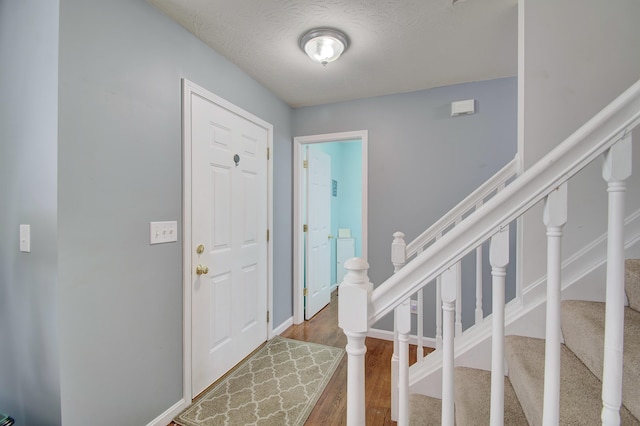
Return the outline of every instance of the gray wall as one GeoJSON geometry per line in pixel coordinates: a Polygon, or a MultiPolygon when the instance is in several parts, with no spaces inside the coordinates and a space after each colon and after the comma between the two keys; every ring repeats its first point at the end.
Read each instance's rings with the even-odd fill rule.
{"type": "MultiPolygon", "coordinates": [[[[369,185],[368,194],[369,212],[368,247],[371,281],[377,286],[391,275],[393,268],[390,262],[390,248],[393,231],[404,231],[409,242],[513,158],[516,152],[516,101],[517,83],[515,77],[495,80],[457,85],[410,93],[393,95],[313,107],[294,109],[293,134],[299,136],[357,130],[369,130],[369,185]],[[470,116],[450,117],[450,102],[470,98],[476,99],[477,114],[470,116]]],[[[380,321],[377,327],[391,329],[389,321],[380,321]]]]}
{"type": "Polygon", "coordinates": [[[0,411],[10,414],[19,425],[60,425],[60,394],[57,319],[58,303],[57,254],[56,250],[57,222],[57,158],[56,137],[57,133],[58,19],[59,2],[46,0],[0,0],[0,268],[0,411]],[[20,223],[32,225],[31,253],[18,252],[19,228],[20,223]]]}
{"type": "MultiPolygon", "coordinates": [[[[519,94],[521,109],[519,136],[525,168],[529,167],[556,146],[631,85],[640,78],[640,3],[636,0],[615,0],[604,2],[597,0],[525,0],[520,2],[520,50],[519,74],[522,79],[519,94]]],[[[563,242],[564,259],[606,232],[606,185],[601,177],[601,161],[595,161],[569,184],[569,215],[563,242]]],[[[545,230],[542,224],[541,205],[524,217],[522,280],[525,286],[544,275],[546,260],[545,230]]],[[[640,191],[630,189],[640,186],[640,173],[635,173],[628,183],[627,214],[640,208],[640,191]]],[[[634,149],[634,162],[640,165],[639,149],[634,149]]]]}
{"type": "Polygon", "coordinates": [[[291,238],[291,109],[259,84],[143,0],[61,0],[60,17],[59,184],[59,257],[61,378],[62,418],[65,425],[146,424],[182,398],[182,238],[176,243],[149,246],[149,221],[176,220],[182,225],[181,92],[180,79],[185,77],[274,125],[275,223],[274,321],[277,325],[292,315],[291,238]]]}

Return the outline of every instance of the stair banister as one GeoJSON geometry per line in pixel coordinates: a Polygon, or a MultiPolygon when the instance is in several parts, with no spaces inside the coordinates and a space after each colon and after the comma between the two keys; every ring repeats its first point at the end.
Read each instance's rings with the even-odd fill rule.
{"type": "MultiPolygon", "coordinates": [[[[609,186],[609,213],[605,342],[605,364],[603,376],[603,424],[619,424],[619,411],[621,400],[622,333],[624,296],[623,267],[624,181],[630,173],[631,130],[640,123],[640,80],[514,181],[428,247],[420,246],[415,250],[420,254],[373,291],[366,274],[369,265],[359,258],[353,261],[363,262],[350,270],[341,289],[340,324],[348,338],[347,353],[349,357],[347,420],[349,425],[364,425],[364,338],[370,324],[375,323],[440,275],[451,277],[450,271],[465,255],[502,229],[561,186],[593,160],[606,152],[603,175],[609,186]]],[[[452,398],[454,390],[452,384],[453,361],[454,309],[456,294],[455,281],[449,278],[442,280],[443,324],[443,389],[442,424],[453,424],[452,398]]]]}
{"type": "Polygon", "coordinates": [[[549,194],[546,198],[543,213],[543,221],[547,229],[547,291],[546,314],[544,390],[543,413],[543,423],[548,425],[559,424],[560,402],[560,367],[561,345],[561,247],[562,228],[567,221],[567,182],[549,194]]]}
{"type": "Polygon", "coordinates": [[[640,120],[640,80],[564,141],[510,184],[441,238],[436,241],[408,264],[373,291],[371,298],[371,309],[369,313],[369,323],[373,324],[391,311],[396,306],[427,283],[431,281],[498,230],[522,214],[543,199],[553,190],[574,175],[624,136],[628,129],[635,127],[640,120]]]}
{"type": "Polygon", "coordinates": [[[622,140],[610,148],[606,154],[603,166],[603,177],[608,184],[609,202],[608,223],[607,262],[604,361],[602,387],[602,394],[603,406],[601,418],[603,425],[620,425],[620,408],[622,401],[623,336],[624,330],[624,302],[625,298],[624,285],[624,224],[626,180],[631,174],[631,131],[624,135],[622,140]]]}

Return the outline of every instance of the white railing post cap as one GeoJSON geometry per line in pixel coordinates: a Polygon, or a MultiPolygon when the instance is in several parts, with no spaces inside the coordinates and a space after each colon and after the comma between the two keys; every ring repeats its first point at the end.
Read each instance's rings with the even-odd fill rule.
{"type": "Polygon", "coordinates": [[[343,284],[365,284],[369,282],[369,280],[367,272],[369,268],[368,262],[361,258],[356,257],[348,259],[344,264],[344,268],[348,271],[347,272],[344,278],[343,284]]]}
{"type": "Polygon", "coordinates": [[[401,242],[404,240],[405,234],[402,232],[398,232],[400,231],[393,233],[394,241],[395,242],[401,242]]]}

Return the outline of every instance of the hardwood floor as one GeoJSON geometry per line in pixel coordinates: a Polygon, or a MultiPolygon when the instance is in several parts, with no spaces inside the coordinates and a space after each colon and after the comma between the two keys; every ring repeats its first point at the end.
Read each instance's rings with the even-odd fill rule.
{"type": "MultiPolygon", "coordinates": [[[[365,387],[366,409],[366,424],[380,426],[397,424],[391,420],[390,403],[390,362],[393,350],[393,342],[379,339],[367,338],[365,342],[367,349],[365,357],[365,365],[366,383],[365,387]]],[[[344,348],[347,342],[346,337],[338,325],[338,308],[339,298],[337,292],[333,292],[331,296],[331,303],[310,320],[298,325],[293,325],[281,334],[282,337],[344,348]]],[[[347,358],[346,353],[341,362],[310,415],[305,424],[309,426],[320,425],[346,425],[346,400],[347,358]]],[[[416,352],[416,346],[410,346],[410,362],[415,362],[416,352]]],[[[169,426],[176,426],[173,422],[169,426]]],[[[431,351],[426,349],[425,354],[431,351]]]]}

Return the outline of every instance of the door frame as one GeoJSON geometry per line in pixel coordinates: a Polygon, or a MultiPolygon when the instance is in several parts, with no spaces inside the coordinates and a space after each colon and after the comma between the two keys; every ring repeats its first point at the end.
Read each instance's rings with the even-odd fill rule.
{"type": "MultiPolygon", "coordinates": [[[[191,268],[192,260],[192,222],[191,218],[192,208],[192,170],[191,159],[192,151],[191,128],[189,124],[191,120],[191,96],[196,95],[206,99],[242,117],[267,130],[267,149],[273,154],[273,126],[267,122],[188,80],[183,77],[182,82],[182,136],[183,196],[183,224],[182,228],[183,244],[183,396],[185,403],[189,405],[195,395],[192,395],[192,296],[191,292],[192,274],[191,268]]],[[[273,238],[270,237],[267,244],[267,310],[270,318],[267,322],[267,340],[272,339],[273,332],[273,238]]],[[[273,180],[272,155],[269,155],[267,161],[267,230],[273,230],[273,180]]]]}
{"type": "Polygon", "coordinates": [[[294,137],[293,170],[293,205],[294,209],[293,232],[293,277],[294,281],[293,288],[294,309],[293,320],[294,324],[301,324],[304,320],[304,298],[303,294],[304,278],[304,236],[303,232],[304,216],[304,187],[301,183],[303,175],[301,168],[304,157],[304,145],[319,143],[350,141],[359,139],[361,141],[362,159],[362,258],[367,260],[368,222],[368,130],[355,131],[294,137]]]}

